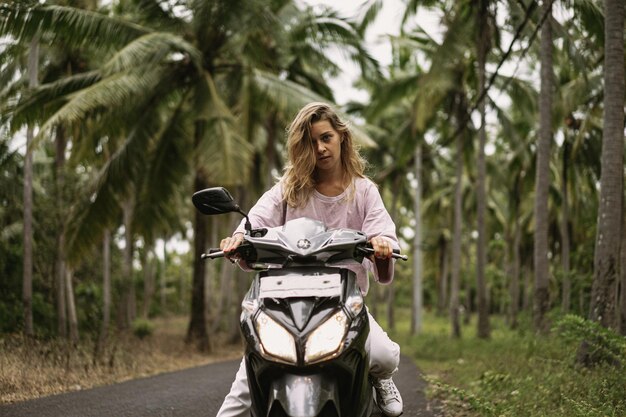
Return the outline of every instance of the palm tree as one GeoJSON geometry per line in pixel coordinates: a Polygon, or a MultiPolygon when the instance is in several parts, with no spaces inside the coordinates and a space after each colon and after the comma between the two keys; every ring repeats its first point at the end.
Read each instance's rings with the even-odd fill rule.
{"type": "Polygon", "coordinates": [[[549,308],[549,292],[548,288],[549,276],[548,245],[548,194],[550,179],[549,163],[552,138],[552,107],[553,85],[552,50],[552,0],[544,0],[542,8],[544,19],[541,29],[541,46],[540,50],[541,64],[541,85],[539,111],[539,134],[537,148],[537,153],[535,199],[534,269],[535,273],[534,302],[534,326],[537,332],[546,332],[548,327],[546,314],[549,308]]]}
{"type": "MultiPolygon", "coordinates": [[[[24,265],[23,278],[23,289],[24,333],[28,336],[34,336],[32,301],[32,289],[33,255],[32,251],[33,243],[33,231],[32,227],[33,217],[32,213],[33,209],[32,190],[33,162],[32,142],[33,140],[33,127],[29,126],[26,133],[26,150],[24,170],[24,254],[23,261],[24,265]]],[[[38,82],[39,58],[39,39],[34,35],[30,44],[28,59],[28,71],[29,87],[33,88],[37,86],[38,82]]]]}
{"type": "Polygon", "coordinates": [[[485,279],[485,268],[487,263],[486,244],[486,233],[485,220],[487,199],[486,190],[486,166],[485,157],[486,133],[486,100],[485,95],[486,63],[491,41],[490,27],[489,4],[488,0],[479,0],[476,18],[477,36],[478,93],[480,99],[478,107],[480,112],[481,124],[479,128],[479,142],[477,150],[477,180],[476,184],[477,218],[477,225],[478,237],[476,250],[477,254],[477,284],[478,312],[477,335],[481,338],[488,338],[490,334],[489,321],[489,314],[487,302],[487,293],[485,279]]]}
{"type": "MultiPolygon", "coordinates": [[[[594,258],[594,275],[589,318],[605,327],[614,327],[616,322],[616,294],[619,278],[621,233],[623,222],[623,190],[624,114],[623,107],[625,98],[624,67],[624,18],[625,9],[623,1],[605,0],[605,12],[604,105],[604,123],[601,164],[602,162],[602,173],[600,183],[600,202],[598,214],[598,225],[594,258]]],[[[585,364],[593,361],[593,355],[588,344],[584,341],[579,352],[579,360],[585,364]]]]}

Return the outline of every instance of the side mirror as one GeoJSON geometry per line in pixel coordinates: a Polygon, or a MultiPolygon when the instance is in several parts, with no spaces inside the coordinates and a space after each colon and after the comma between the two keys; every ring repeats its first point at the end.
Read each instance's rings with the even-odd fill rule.
{"type": "Polygon", "coordinates": [[[215,188],[210,188],[199,191],[193,194],[192,201],[195,207],[202,213],[208,215],[224,214],[230,212],[239,212],[240,210],[239,206],[235,203],[230,193],[224,187],[213,187],[215,188]]]}
{"type": "Polygon", "coordinates": [[[194,205],[202,214],[211,215],[222,214],[232,212],[237,212],[241,214],[246,218],[245,228],[249,233],[251,230],[251,225],[248,216],[235,202],[228,190],[222,187],[215,187],[201,190],[193,194],[192,199],[194,205]]]}

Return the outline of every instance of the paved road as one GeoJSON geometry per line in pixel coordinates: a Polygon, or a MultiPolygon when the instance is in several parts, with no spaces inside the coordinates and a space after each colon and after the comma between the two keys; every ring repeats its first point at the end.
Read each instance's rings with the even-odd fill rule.
{"type": "MultiPolygon", "coordinates": [[[[238,366],[238,361],[229,361],[125,382],[89,390],[67,393],[9,405],[0,406],[0,416],[15,417],[134,417],[214,417],[224,397],[228,391],[238,366]]],[[[424,396],[425,383],[421,378],[415,365],[406,357],[402,357],[399,373],[393,378],[403,397],[405,405],[404,417],[433,417],[438,415],[430,410],[424,396]]],[[[373,416],[381,417],[377,411],[373,416]]]]}

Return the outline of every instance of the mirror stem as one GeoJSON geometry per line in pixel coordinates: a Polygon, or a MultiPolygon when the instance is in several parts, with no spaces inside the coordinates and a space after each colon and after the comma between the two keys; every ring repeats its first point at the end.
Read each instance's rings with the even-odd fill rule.
{"type": "Polygon", "coordinates": [[[236,210],[245,217],[246,221],[244,226],[246,231],[249,232],[251,232],[252,228],[248,215],[244,211],[243,212],[237,204],[236,206],[236,210]]]}

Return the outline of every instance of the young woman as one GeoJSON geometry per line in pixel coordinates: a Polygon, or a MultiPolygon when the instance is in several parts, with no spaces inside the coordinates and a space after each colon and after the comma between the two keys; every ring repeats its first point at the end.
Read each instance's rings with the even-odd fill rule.
{"type": "MultiPolygon", "coordinates": [[[[256,227],[276,227],[288,220],[305,217],[321,221],[329,228],[348,228],[364,231],[376,252],[371,260],[364,260],[363,265],[355,269],[361,291],[365,296],[369,287],[367,270],[371,270],[379,283],[388,284],[393,280],[394,262],[391,258],[392,250],[399,247],[394,224],[385,207],[375,184],[364,176],[365,161],[360,157],[349,128],[329,105],[322,103],[310,103],[301,109],[289,127],[287,140],[288,164],[281,180],[262,196],[249,213],[251,223],[256,227]]],[[[402,399],[392,379],[399,362],[399,346],[389,338],[370,314],[370,333],[366,344],[370,357],[370,372],[376,392],[376,402],[386,416],[399,416],[402,412],[402,399]]],[[[251,405],[244,360],[242,361],[234,382],[217,415],[223,417],[247,416],[251,405]]],[[[243,240],[243,222],[232,236],[221,240],[220,247],[228,256],[243,240]]]]}

